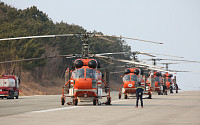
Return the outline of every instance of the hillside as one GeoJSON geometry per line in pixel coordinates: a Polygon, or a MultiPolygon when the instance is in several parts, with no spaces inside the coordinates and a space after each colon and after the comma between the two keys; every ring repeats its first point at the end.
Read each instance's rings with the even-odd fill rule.
{"type": "MultiPolygon", "coordinates": [[[[10,74],[14,71],[15,74],[20,77],[22,82],[21,85],[22,95],[43,94],[61,94],[61,89],[64,84],[64,73],[67,67],[70,67],[72,63],[72,59],[60,58],[55,58],[53,59],[45,59],[34,61],[28,61],[24,62],[12,63],[0,64],[0,68],[1,74],[10,74]]],[[[48,15],[39,10],[35,6],[22,10],[18,10],[15,8],[0,2],[0,38],[18,37],[25,36],[39,35],[58,34],[83,33],[88,33],[90,32],[80,26],[72,24],[71,25],[64,22],[54,23],[48,16],[48,15]]],[[[50,38],[28,39],[23,40],[1,41],[0,46],[0,61],[20,59],[27,58],[32,58],[44,56],[50,56],[62,54],[76,54],[81,52],[81,47],[82,43],[80,38],[72,37],[57,37],[55,38],[50,38]]],[[[118,52],[123,51],[130,52],[130,46],[127,45],[125,41],[121,41],[120,39],[113,38],[111,39],[117,42],[113,43],[102,39],[94,38],[90,38],[90,47],[91,53],[95,53],[118,52]]],[[[110,82],[112,88],[110,89],[116,90],[121,83],[119,82],[120,74],[115,75],[111,75],[110,82]]],[[[108,65],[105,61],[101,60],[102,67],[109,67],[110,71],[118,71],[118,69],[114,69],[112,65],[108,65]]],[[[103,33],[95,31],[92,31],[92,33],[104,34],[103,33]]],[[[122,55],[121,54],[120,58],[128,58],[122,55]]]]}

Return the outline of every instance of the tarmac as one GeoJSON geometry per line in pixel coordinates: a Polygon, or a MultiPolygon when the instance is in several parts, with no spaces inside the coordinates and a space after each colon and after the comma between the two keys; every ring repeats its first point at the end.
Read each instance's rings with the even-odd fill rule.
{"type": "MultiPolygon", "coordinates": [[[[134,125],[186,125],[200,125],[200,91],[180,91],[182,92],[165,95],[153,95],[153,99],[144,99],[144,108],[139,107],[135,108],[136,99],[118,99],[118,92],[111,92],[112,101],[112,105],[99,105],[93,106],[92,103],[80,103],[76,106],[66,105],[62,106],[60,101],[61,99],[61,95],[50,95],[28,96],[19,97],[19,99],[0,99],[0,125],[39,125],[95,125],[134,125]]],[[[69,98],[66,100],[71,101],[71,99],[69,98]]],[[[102,102],[106,100],[103,98],[102,102]]]]}

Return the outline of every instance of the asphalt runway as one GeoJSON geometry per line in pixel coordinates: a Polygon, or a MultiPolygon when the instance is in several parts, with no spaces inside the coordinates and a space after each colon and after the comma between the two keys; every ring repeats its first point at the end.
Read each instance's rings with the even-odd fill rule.
{"type": "Polygon", "coordinates": [[[117,92],[112,92],[112,105],[107,105],[93,106],[92,103],[79,103],[78,106],[72,106],[66,105],[62,106],[60,101],[61,95],[34,96],[29,96],[21,97],[20,96],[18,100],[14,99],[15,100],[0,99],[0,125],[51,125],[115,125],[154,125],[193,125],[200,125],[200,91],[184,91],[177,93],[166,95],[153,95],[153,99],[144,99],[144,108],[135,108],[136,99],[118,99],[117,92]]]}

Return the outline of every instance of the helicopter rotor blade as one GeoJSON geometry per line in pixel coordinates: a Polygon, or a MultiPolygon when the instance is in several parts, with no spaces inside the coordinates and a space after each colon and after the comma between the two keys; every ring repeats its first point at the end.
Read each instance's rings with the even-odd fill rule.
{"type": "Polygon", "coordinates": [[[0,39],[0,41],[13,40],[27,39],[38,38],[50,38],[62,36],[68,37],[69,36],[77,36],[81,34],[60,34],[58,35],[46,35],[36,36],[32,36],[22,37],[8,38],[0,39]]]}
{"type": "Polygon", "coordinates": [[[96,55],[92,57],[96,57],[110,64],[115,64],[113,63],[108,61],[112,58],[106,56],[96,55]]]}
{"type": "Polygon", "coordinates": [[[126,68],[125,64],[124,66],[116,66],[114,67],[122,68],[126,68]]]}
{"type": "Polygon", "coordinates": [[[126,37],[111,36],[107,35],[101,35],[89,33],[85,33],[87,34],[64,34],[52,35],[48,35],[32,36],[20,37],[10,38],[6,38],[0,39],[0,41],[13,40],[27,39],[38,38],[47,38],[62,37],[70,37],[68,36],[83,37],[85,36],[90,37],[98,37],[105,40],[112,42],[114,42],[113,40],[107,39],[103,37],[108,37],[121,38],[135,40],[140,41],[153,43],[158,44],[162,44],[164,43],[149,41],[145,40],[137,39],[126,37]]]}
{"type": "Polygon", "coordinates": [[[152,65],[139,62],[137,62],[130,60],[117,59],[113,59],[113,60],[122,62],[135,64],[138,65],[147,66],[157,68],[162,68],[164,67],[156,66],[152,65]]]}
{"type": "Polygon", "coordinates": [[[153,53],[139,52],[139,54],[150,54],[159,55],[172,57],[181,58],[185,58],[183,57],[177,56],[165,54],[161,54],[153,53]]]}
{"type": "Polygon", "coordinates": [[[104,37],[98,37],[98,38],[109,41],[110,42],[114,43],[115,41],[108,39],[104,37]]]}
{"type": "Polygon", "coordinates": [[[132,51],[133,55],[140,54],[146,55],[152,57],[157,57],[153,55],[148,53],[143,53],[138,51],[134,51],[133,53],[132,51]]]}
{"type": "Polygon", "coordinates": [[[121,38],[135,40],[140,41],[153,43],[158,44],[163,44],[163,43],[151,41],[139,39],[132,38],[126,37],[113,36],[105,35],[99,35],[95,34],[96,37],[108,37],[121,38]]]}
{"type": "Polygon", "coordinates": [[[156,57],[156,56],[149,54],[145,53],[141,53],[141,54],[146,55],[152,57],[156,57]]]}
{"type": "Polygon", "coordinates": [[[115,52],[113,53],[106,53],[94,54],[94,56],[98,56],[107,55],[112,55],[125,54],[127,52],[115,52]]]}
{"type": "Polygon", "coordinates": [[[170,70],[168,71],[175,72],[192,72],[190,71],[178,70],[170,70]]]}
{"type": "Polygon", "coordinates": [[[52,58],[65,57],[70,57],[74,55],[72,54],[70,55],[58,55],[45,57],[31,58],[25,59],[21,59],[8,61],[4,61],[0,62],[0,64],[8,63],[17,62],[27,61],[38,60],[48,58],[52,58]]]}
{"type": "Polygon", "coordinates": [[[178,61],[187,62],[196,63],[200,63],[200,61],[187,60],[181,60],[169,59],[163,59],[161,60],[165,60],[178,61]]]}
{"type": "Polygon", "coordinates": [[[154,68],[148,67],[147,69],[153,70],[161,72],[166,72],[173,73],[177,73],[174,71],[170,71],[169,69],[169,71],[161,69],[154,68]]]}
{"type": "Polygon", "coordinates": [[[178,63],[156,63],[159,64],[167,65],[174,64],[180,64],[178,63]]]}
{"type": "Polygon", "coordinates": [[[100,59],[110,64],[114,64],[115,63],[110,62],[104,58],[101,57],[97,57],[100,59]]]}
{"type": "Polygon", "coordinates": [[[159,58],[155,59],[142,59],[145,60],[149,61],[154,60],[158,60],[159,61],[164,60],[177,61],[181,61],[178,63],[183,62],[187,62],[196,63],[200,63],[200,61],[187,60],[183,60],[173,59],[164,59],[159,58]]]}

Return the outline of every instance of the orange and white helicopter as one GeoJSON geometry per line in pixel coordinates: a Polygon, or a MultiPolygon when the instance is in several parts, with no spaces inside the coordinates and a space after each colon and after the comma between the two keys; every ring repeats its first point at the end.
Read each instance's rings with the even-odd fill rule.
{"type": "Polygon", "coordinates": [[[173,83],[174,85],[173,81],[172,76],[173,78],[173,74],[172,74],[167,73],[163,74],[163,84],[166,88],[165,89],[165,93],[163,94],[167,95],[167,91],[170,90],[170,93],[173,93],[173,83]]]}
{"type": "Polygon", "coordinates": [[[161,86],[163,85],[162,76],[161,72],[155,71],[153,70],[149,72],[148,75],[149,76],[146,81],[146,84],[150,87],[150,91],[153,92],[159,93],[157,94],[160,95],[162,94],[163,87],[161,86]]]}
{"type": "Polygon", "coordinates": [[[101,72],[96,69],[101,67],[98,66],[100,65],[98,61],[94,59],[76,59],[74,63],[75,68],[76,69],[71,72],[71,76],[70,78],[64,86],[62,91],[62,95],[61,99],[62,105],[64,105],[66,96],[67,97],[71,97],[73,100],[73,104],[76,105],[78,104],[78,100],[80,102],[93,102],[93,105],[100,104],[98,100],[103,98],[101,97],[107,97],[107,102],[104,104],[111,104],[110,89],[109,85],[103,80],[101,72]],[[102,84],[104,84],[105,88],[106,95],[102,95],[102,84]],[[69,91],[69,95],[65,94],[65,90],[69,91]],[[69,84],[69,88],[68,86],[69,84]]]}
{"type": "Polygon", "coordinates": [[[121,85],[119,89],[119,99],[121,99],[121,95],[124,94],[124,99],[128,99],[130,97],[135,97],[136,95],[136,89],[138,85],[138,83],[142,83],[140,84],[145,88],[144,90],[144,94],[149,95],[148,99],[149,98],[151,98],[151,92],[148,86],[145,85],[145,79],[144,81],[142,70],[138,68],[126,68],[124,72],[125,74],[122,79],[123,79],[123,83],[121,85]],[[122,90],[121,92],[121,88],[122,86],[122,90]]]}

